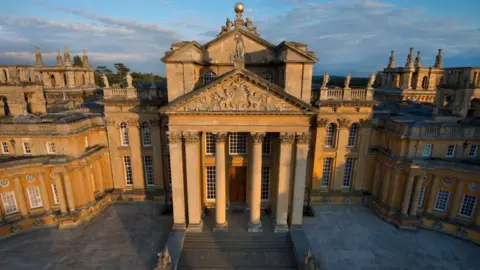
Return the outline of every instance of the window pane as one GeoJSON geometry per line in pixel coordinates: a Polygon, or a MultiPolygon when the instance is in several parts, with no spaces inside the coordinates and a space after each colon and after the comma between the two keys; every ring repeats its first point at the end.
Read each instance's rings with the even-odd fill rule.
{"type": "Polygon", "coordinates": [[[331,173],[332,161],[334,160],[331,158],[326,158],[324,159],[323,168],[323,172],[322,176],[321,185],[323,187],[328,187],[329,183],[330,183],[331,173]]]}
{"type": "Polygon", "coordinates": [[[154,185],[154,179],[153,164],[153,160],[151,156],[144,156],[144,170],[146,182],[146,184],[150,186],[153,185],[154,185]]]}
{"type": "Polygon", "coordinates": [[[261,200],[268,200],[269,198],[269,192],[270,174],[270,167],[268,167],[264,166],[263,168],[262,166],[261,177],[261,200]]]}
{"type": "Polygon", "coordinates": [[[133,185],[133,174],[131,165],[131,161],[130,156],[124,156],[123,159],[124,163],[125,177],[126,185],[133,185]]]}
{"type": "Polygon", "coordinates": [[[207,199],[210,200],[215,200],[216,196],[216,184],[215,186],[216,180],[216,173],[215,166],[208,166],[206,167],[207,193],[207,199]]]}
{"type": "Polygon", "coordinates": [[[473,214],[473,212],[475,208],[476,197],[467,195],[465,195],[463,199],[462,206],[461,205],[460,215],[464,217],[471,218],[473,214]]]}
{"type": "Polygon", "coordinates": [[[29,187],[31,188],[27,188],[27,191],[30,203],[31,208],[38,208],[43,206],[43,204],[41,198],[39,187],[29,187]]]}
{"type": "Polygon", "coordinates": [[[247,133],[243,133],[237,132],[239,133],[231,133],[229,136],[229,153],[232,155],[242,155],[246,154],[247,142],[247,133]]]}
{"type": "Polygon", "coordinates": [[[207,155],[214,155],[215,153],[215,137],[212,133],[208,132],[206,134],[206,150],[205,150],[207,155]]]}

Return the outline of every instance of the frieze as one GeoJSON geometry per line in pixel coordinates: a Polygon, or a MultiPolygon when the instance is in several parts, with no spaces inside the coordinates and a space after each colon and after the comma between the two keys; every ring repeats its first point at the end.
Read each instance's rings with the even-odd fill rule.
{"type": "Polygon", "coordinates": [[[295,134],[293,133],[285,133],[281,132],[279,137],[281,144],[293,144],[295,140],[295,134]]]}
{"type": "Polygon", "coordinates": [[[340,119],[337,119],[337,121],[339,125],[339,127],[346,128],[350,126],[351,121],[347,119],[342,118],[338,118],[340,119]]]}
{"type": "Polygon", "coordinates": [[[252,140],[254,144],[259,144],[263,143],[263,138],[264,140],[265,133],[253,132],[251,134],[252,140]]]}
{"type": "Polygon", "coordinates": [[[169,143],[171,144],[175,144],[182,143],[182,136],[181,132],[168,132],[167,134],[169,139],[169,143]]]}
{"type": "Polygon", "coordinates": [[[308,144],[310,140],[310,135],[311,137],[310,133],[297,133],[296,136],[298,145],[299,144],[308,144]]]}
{"type": "Polygon", "coordinates": [[[317,121],[317,126],[320,127],[325,127],[327,125],[328,121],[328,119],[324,118],[318,118],[317,121]]]}
{"type": "Polygon", "coordinates": [[[185,139],[185,143],[190,144],[199,143],[200,141],[200,139],[199,132],[183,132],[183,136],[185,139]]]}

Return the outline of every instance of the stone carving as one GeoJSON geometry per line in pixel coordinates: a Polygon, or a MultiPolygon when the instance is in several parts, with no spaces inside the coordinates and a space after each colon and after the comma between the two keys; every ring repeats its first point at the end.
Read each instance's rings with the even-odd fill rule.
{"type": "Polygon", "coordinates": [[[7,179],[4,179],[0,180],[0,186],[3,187],[8,187],[9,185],[9,180],[7,179]]]}
{"type": "Polygon", "coordinates": [[[228,18],[226,20],[226,25],[221,27],[221,30],[219,34],[217,35],[220,35],[229,31],[232,29],[233,25],[232,21],[228,18]]]}
{"type": "Polygon", "coordinates": [[[325,127],[328,122],[328,119],[324,118],[320,118],[318,119],[317,120],[317,127],[325,127]]]}
{"type": "Polygon", "coordinates": [[[127,83],[127,87],[129,88],[133,88],[133,78],[129,72],[126,76],[127,83]]]}
{"type": "Polygon", "coordinates": [[[345,89],[349,89],[349,87],[351,79],[351,75],[349,74],[347,74],[346,78],[345,76],[344,87],[345,89]]]}
{"type": "Polygon", "coordinates": [[[374,73],[372,73],[369,77],[368,83],[367,85],[367,89],[372,89],[373,87],[373,85],[375,82],[376,77],[374,73]]]}
{"type": "Polygon", "coordinates": [[[216,143],[223,143],[225,142],[227,137],[227,133],[225,132],[217,132],[212,134],[216,137],[215,140],[216,138],[216,143]]]}
{"type": "Polygon", "coordinates": [[[253,24],[252,20],[248,17],[246,19],[245,26],[249,31],[255,33],[255,34],[257,33],[257,29],[253,24]]]}
{"type": "Polygon", "coordinates": [[[156,269],[171,269],[171,256],[170,256],[168,247],[166,247],[163,252],[162,252],[158,254],[159,258],[156,269]]]}
{"type": "Polygon", "coordinates": [[[437,54],[434,66],[436,68],[442,68],[442,49],[438,49],[438,56],[437,54]]]}
{"type": "Polygon", "coordinates": [[[262,143],[265,135],[265,133],[253,132],[251,133],[252,139],[254,144],[258,144],[262,143]]]}
{"type": "Polygon", "coordinates": [[[478,187],[476,183],[470,183],[468,186],[471,191],[477,191],[478,187]]]}
{"type": "Polygon", "coordinates": [[[107,77],[104,73],[102,76],[103,82],[106,88],[110,87],[110,85],[107,77]]]}
{"type": "Polygon", "coordinates": [[[318,270],[320,269],[318,264],[317,264],[316,260],[311,251],[311,249],[309,249],[307,255],[305,256],[304,265],[304,269],[307,270],[318,270]]]}
{"type": "Polygon", "coordinates": [[[310,135],[311,137],[310,133],[297,133],[296,136],[297,140],[297,144],[308,144],[310,140],[310,135]]]}
{"type": "Polygon", "coordinates": [[[350,123],[351,121],[347,119],[341,118],[337,119],[337,120],[339,124],[339,128],[340,127],[346,128],[350,126],[350,123]]]}
{"type": "Polygon", "coordinates": [[[293,133],[286,133],[282,132],[279,137],[281,144],[293,144],[295,140],[295,134],[293,133]]]}
{"type": "Polygon", "coordinates": [[[43,220],[39,218],[36,218],[35,222],[34,223],[35,226],[40,226],[44,224],[43,220]]]}
{"type": "Polygon", "coordinates": [[[388,62],[387,68],[395,68],[395,60],[394,49],[393,51],[392,49],[391,54],[389,58],[389,64],[388,62]]]}
{"type": "Polygon", "coordinates": [[[182,143],[182,136],[181,132],[168,132],[167,134],[169,139],[169,143],[173,144],[182,143]]]}
{"type": "Polygon", "coordinates": [[[330,79],[329,73],[327,72],[326,71],[323,77],[323,81],[321,87],[322,89],[326,88],[327,85],[330,79]]]}
{"type": "Polygon", "coordinates": [[[198,132],[183,132],[183,136],[185,139],[185,143],[189,143],[193,144],[194,143],[198,143],[200,141],[200,137],[198,132]]]}
{"type": "Polygon", "coordinates": [[[183,106],[183,111],[297,111],[295,107],[280,99],[276,98],[265,92],[257,90],[254,90],[245,83],[245,82],[237,80],[224,87],[223,85],[223,89],[209,93],[206,93],[183,106]]]}
{"type": "Polygon", "coordinates": [[[244,59],[244,43],[242,38],[240,34],[238,32],[235,36],[236,46],[236,53],[235,58],[238,59],[244,59]]]}
{"type": "Polygon", "coordinates": [[[415,68],[421,68],[421,60],[420,51],[417,51],[417,55],[415,59],[415,65],[414,63],[415,68]]]}
{"type": "Polygon", "coordinates": [[[12,233],[16,233],[20,231],[20,229],[21,229],[19,225],[15,225],[11,227],[11,231],[12,233]]]}
{"type": "Polygon", "coordinates": [[[407,57],[406,63],[405,66],[406,68],[410,68],[413,67],[413,48],[410,48],[410,51],[407,57]]]}
{"type": "Polygon", "coordinates": [[[35,179],[36,178],[32,175],[27,175],[26,177],[26,181],[30,183],[32,183],[35,179]]]}

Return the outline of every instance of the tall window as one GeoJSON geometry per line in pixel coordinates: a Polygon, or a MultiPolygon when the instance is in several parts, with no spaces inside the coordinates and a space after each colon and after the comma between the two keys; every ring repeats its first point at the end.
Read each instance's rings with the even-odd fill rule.
{"type": "Polygon", "coordinates": [[[270,167],[263,166],[262,168],[261,175],[261,200],[265,200],[264,201],[269,199],[269,193],[270,175],[270,167]]]}
{"type": "Polygon", "coordinates": [[[332,123],[329,123],[326,128],[325,142],[325,146],[328,147],[333,147],[335,146],[336,128],[336,124],[332,123]]]}
{"type": "Polygon", "coordinates": [[[59,203],[58,195],[58,191],[56,185],[57,184],[52,184],[51,186],[54,202],[55,205],[58,205],[59,203]]]}
{"type": "Polygon", "coordinates": [[[417,205],[420,209],[423,205],[426,189],[426,187],[421,187],[420,194],[417,205]]]}
{"type": "Polygon", "coordinates": [[[352,158],[347,158],[346,161],[344,171],[343,187],[348,187],[350,186],[353,174],[354,166],[354,159],[352,158]]]}
{"type": "Polygon", "coordinates": [[[144,171],[146,180],[146,184],[150,186],[154,185],[154,178],[153,165],[153,161],[151,156],[144,156],[144,171]]]}
{"type": "Polygon", "coordinates": [[[435,210],[443,212],[446,211],[448,204],[450,193],[448,190],[444,190],[442,189],[438,192],[435,204],[435,210]]]}
{"type": "Polygon", "coordinates": [[[150,127],[148,123],[145,121],[143,122],[142,122],[141,126],[142,142],[143,146],[151,146],[152,142],[151,137],[150,127]]]}
{"type": "Polygon", "coordinates": [[[209,132],[207,132],[205,138],[206,142],[205,147],[206,145],[205,152],[206,150],[206,155],[214,155],[215,153],[215,138],[213,134],[209,132]]]}
{"type": "Polygon", "coordinates": [[[15,196],[13,191],[7,191],[9,192],[5,192],[1,193],[1,197],[4,208],[5,214],[11,214],[16,213],[18,212],[18,208],[16,202],[15,196]]]}
{"type": "Polygon", "coordinates": [[[38,186],[33,187],[27,188],[27,191],[31,208],[38,208],[43,206],[43,204],[41,198],[40,191],[38,186]]]}
{"type": "Polygon", "coordinates": [[[422,156],[426,157],[430,157],[432,150],[432,144],[425,144],[423,150],[422,156]]]}
{"type": "Polygon", "coordinates": [[[467,218],[472,218],[473,212],[475,208],[476,198],[475,196],[466,195],[465,193],[462,203],[462,205],[460,211],[460,216],[467,218]]]}
{"type": "Polygon", "coordinates": [[[274,83],[274,76],[272,72],[270,71],[265,71],[262,73],[262,77],[266,80],[272,83],[274,83]]]}
{"type": "Polygon", "coordinates": [[[207,192],[206,190],[207,196],[207,200],[215,200],[216,196],[216,184],[215,186],[216,179],[216,173],[215,166],[207,166],[206,168],[207,192]]]}
{"type": "Polygon", "coordinates": [[[449,145],[447,149],[447,152],[446,157],[453,157],[455,154],[456,145],[449,145]]]}
{"type": "Polygon", "coordinates": [[[271,147],[272,149],[271,142],[271,135],[270,133],[266,133],[266,135],[264,137],[262,145],[262,154],[265,155],[270,155],[271,153],[271,147]]]}
{"type": "Polygon", "coordinates": [[[31,152],[30,143],[26,142],[23,143],[24,153],[27,154],[31,154],[31,152]]]}
{"type": "Polygon", "coordinates": [[[47,148],[47,152],[48,154],[52,154],[56,153],[56,147],[54,142],[47,142],[46,144],[47,148]]]}
{"type": "Polygon", "coordinates": [[[358,125],[355,123],[350,126],[348,140],[348,147],[355,147],[357,142],[358,125]]]}
{"type": "Polygon", "coordinates": [[[236,133],[231,133],[229,136],[229,153],[232,155],[242,155],[246,154],[247,144],[247,134],[242,132],[234,132],[236,133]]]}
{"type": "Polygon", "coordinates": [[[202,78],[203,84],[206,84],[215,79],[216,76],[214,72],[209,70],[210,71],[206,71],[203,75],[202,78]]]}
{"type": "Polygon", "coordinates": [[[124,165],[125,177],[126,185],[129,186],[133,185],[133,175],[130,156],[124,156],[123,159],[124,165]]]}
{"type": "Polygon", "coordinates": [[[4,154],[8,154],[9,153],[9,149],[8,144],[7,142],[1,142],[2,153],[4,154]]]}
{"type": "Polygon", "coordinates": [[[469,157],[476,157],[477,153],[478,145],[476,144],[472,144],[470,148],[469,155],[469,157]]]}
{"type": "Polygon", "coordinates": [[[330,182],[331,176],[331,171],[333,162],[333,158],[325,158],[324,161],[323,166],[323,170],[321,183],[321,187],[328,187],[330,182]]]}
{"type": "Polygon", "coordinates": [[[123,146],[129,146],[129,141],[128,128],[126,123],[125,122],[121,122],[120,126],[121,144],[123,146]]]}

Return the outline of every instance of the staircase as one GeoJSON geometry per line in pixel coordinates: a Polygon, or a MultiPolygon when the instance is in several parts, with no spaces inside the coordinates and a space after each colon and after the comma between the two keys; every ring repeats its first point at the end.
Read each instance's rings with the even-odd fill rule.
{"type": "Polygon", "coordinates": [[[263,269],[261,270],[272,269],[280,270],[287,269],[298,269],[291,238],[289,233],[280,233],[276,234],[272,232],[257,233],[237,232],[219,232],[206,231],[199,233],[188,232],[185,238],[177,269],[181,270],[192,269],[263,269]]]}

